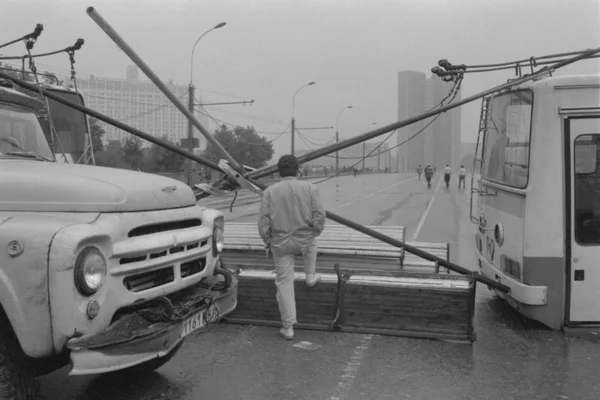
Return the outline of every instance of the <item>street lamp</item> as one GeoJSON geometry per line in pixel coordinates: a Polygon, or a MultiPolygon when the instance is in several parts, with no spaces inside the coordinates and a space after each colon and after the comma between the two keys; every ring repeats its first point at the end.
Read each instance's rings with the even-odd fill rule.
{"type": "MultiPolygon", "coordinates": [[[[363,149],[362,153],[363,157],[362,166],[362,173],[364,173],[365,169],[365,165],[366,157],[365,159],[366,147],[366,141],[363,141],[363,149]]],[[[377,124],[376,122],[372,122],[372,123],[366,125],[364,129],[366,130],[369,127],[377,124]]]]}
{"type": "MultiPolygon", "coordinates": [[[[336,143],[339,142],[339,128],[338,130],[339,122],[339,118],[344,110],[353,108],[352,104],[343,108],[338,114],[336,124],[336,143]]],[[[340,152],[336,151],[336,175],[339,174],[339,153],[340,152]]]]}
{"type": "Polygon", "coordinates": [[[295,147],[294,149],[295,141],[295,120],[294,116],[295,104],[295,98],[299,91],[305,87],[310,86],[315,84],[314,80],[301,87],[296,91],[293,97],[292,113],[291,126],[291,155],[294,155],[295,147]]]}
{"type": "MultiPolygon", "coordinates": [[[[201,39],[208,33],[216,29],[218,29],[226,25],[226,22],[221,22],[205,32],[197,39],[192,49],[191,55],[190,70],[190,80],[188,90],[188,110],[194,115],[194,106],[195,88],[193,84],[193,71],[194,53],[196,46],[201,39]]],[[[191,121],[188,121],[188,151],[193,154],[193,126],[191,121]]],[[[188,160],[188,168],[187,179],[188,185],[191,184],[191,173],[193,164],[191,160],[188,160]]]]}

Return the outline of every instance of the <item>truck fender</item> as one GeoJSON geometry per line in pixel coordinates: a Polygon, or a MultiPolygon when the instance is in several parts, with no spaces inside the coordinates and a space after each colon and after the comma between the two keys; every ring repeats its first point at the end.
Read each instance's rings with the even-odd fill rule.
{"type": "Polygon", "coordinates": [[[49,247],[55,233],[71,222],[44,216],[14,217],[4,221],[0,226],[0,305],[5,313],[20,344],[24,353],[30,357],[37,358],[53,355],[52,330],[48,289],[48,257],[49,247]],[[9,246],[14,251],[11,256],[8,251],[9,246]]]}

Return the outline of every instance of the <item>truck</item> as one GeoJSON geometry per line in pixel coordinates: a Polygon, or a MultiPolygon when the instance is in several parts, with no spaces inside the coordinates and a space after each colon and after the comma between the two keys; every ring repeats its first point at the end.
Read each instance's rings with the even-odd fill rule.
{"type": "Polygon", "coordinates": [[[199,206],[190,187],[181,182],[152,174],[88,165],[57,162],[39,117],[47,114],[44,102],[5,85],[0,85],[0,399],[22,400],[40,398],[40,389],[36,377],[71,364],[70,375],[98,374],[122,370],[145,372],[159,368],[175,355],[189,334],[217,322],[237,307],[237,278],[224,267],[220,257],[224,244],[224,217],[219,211],[199,206]]]}

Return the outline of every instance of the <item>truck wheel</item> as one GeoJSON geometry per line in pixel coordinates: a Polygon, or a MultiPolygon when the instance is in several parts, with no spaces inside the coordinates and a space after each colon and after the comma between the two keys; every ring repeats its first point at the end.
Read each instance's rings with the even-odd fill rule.
{"type": "Polygon", "coordinates": [[[172,351],[165,356],[153,359],[129,368],[125,369],[125,371],[136,374],[146,374],[152,372],[166,364],[166,363],[172,359],[182,346],[184,341],[182,340],[172,351]]]}
{"type": "Polygon", "coordinates": [[[35,370],[22,350],[8,320],[0,308],[0,400],[38,400],[42,398],[40,389],[40,385],[35,376],[35,370]]]}

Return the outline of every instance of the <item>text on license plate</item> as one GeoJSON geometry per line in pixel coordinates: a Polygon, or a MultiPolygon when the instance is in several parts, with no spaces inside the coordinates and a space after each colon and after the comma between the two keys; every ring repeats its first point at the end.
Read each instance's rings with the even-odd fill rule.
{"type": "Polygon", "coordinates": [[[196,330],[202,327],[206,324],[204,316],[205,312],[203,311],[193,315],[185,320],[182,325],[181,329],[181,333],[180,337],[183,338],[191,333],[196,330]]]}

